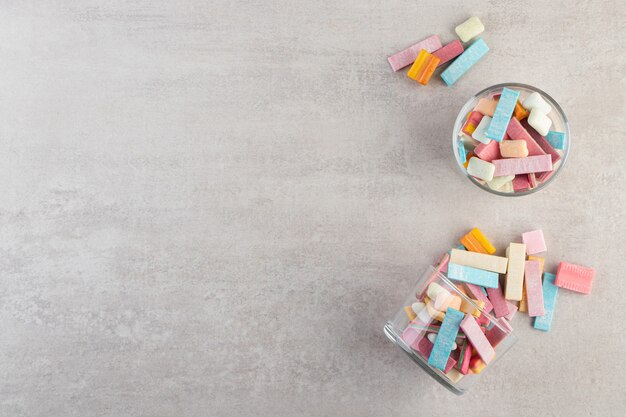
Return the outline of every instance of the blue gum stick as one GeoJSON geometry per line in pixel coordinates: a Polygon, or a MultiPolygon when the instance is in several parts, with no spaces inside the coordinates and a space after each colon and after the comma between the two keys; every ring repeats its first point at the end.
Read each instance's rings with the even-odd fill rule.
{"type": "Polygon", "coordinates": [[[505,87],[503,89],[490,124],[485,133],[485,136],[490,139],[500,142],[503,140],[505,134],[518,99],[520,94],[519,91],[512,90],[505,87]]]}
{"type": "Polygon", "coordinates": [[[449,86],[453,85],[457,81],[489,51],[489,48],[482,38],[479,38],[471,45],[455,60],[450,64],[446,70],[441,73],[441,77],[445,83],[449,86]]]}
{"type": "Polygon", "coordinates": [[[461,322],[466,314],[452,308],[448,308],[445,316],[438,333],[432,350],[428,360],[428,364],[443,371],[444,370],[453,347],[461,322]]]}
{"type": "Polygon", "coordinates": [[[484,287],[493,288],[497,288],[499,284],[498,281],[499,275],[497,273],[452,263],[448,263],[448,278],[455,280],[469,283],[484,287]]]}
{"type": "Polygon", "coordinates": [[[544,309],[545,315],[536,317],[533,325],[535,329],[546,331],[550,330],[555,308],[558,289],[554,284],[555,280],[555,275],[548,272],[544,273],[543,286],[544,309]]]}

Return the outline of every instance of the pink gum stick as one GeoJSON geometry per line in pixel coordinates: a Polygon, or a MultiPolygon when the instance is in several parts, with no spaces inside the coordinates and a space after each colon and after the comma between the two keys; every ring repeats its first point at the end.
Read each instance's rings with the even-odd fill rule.
{"type": "Polygon", "coordinates": [[[437,35],[433,35],[413,45],[406,49],[388,57],[388,61],[394,72],[395,72],[413,63],[422,49],[423,49],[430,53],[434,52],[442,47],[441,41],[437,35]]]}
{"type": "Polygon", "coordinates": [[[463,320],[460,327],[463,331],[483,361],[487,364],[495,357],[495,351],[482,331],[472,315],[468,314],[463,320]]]}

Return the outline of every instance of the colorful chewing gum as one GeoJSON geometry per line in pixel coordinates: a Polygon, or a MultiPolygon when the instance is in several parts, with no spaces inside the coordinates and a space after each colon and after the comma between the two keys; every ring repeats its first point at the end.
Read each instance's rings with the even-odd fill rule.
{"type": "MultiPolygon", "coordinates": [[[[434,345],[429,341],[427,337],[422,337],[412,344],[411,347],[412,348],[420,353],[424,358],[430,358],[433,354],[434,349],[434,345]]],[[[443,367],[439,368],[445,372],[447,372],[455,366],[457,362],[454,358],[448,355],[447,359],[443,367]]]]}
{"type": "Polygon", "coordinates": [[[495,159],[502,159],[499,148],[499,144],[494,141],[489,141],[487,144],[481,143],[476,146],[474,150],[475,155],[485,161],[490,162],[495,159]]]}
{"type": "Polygon", "coordinates": [[[445,83],[449,86],[453,85],[464,74],[476,64],[489,50],[489,48],[482,38],[479,38],[471,45],[455,60],[441,73],[441,77],[445,83]]]}
{"type": "Polygon", "coordinates": [[[518,99],[513,112],[514,117],[519,121],[520,121],[528,117],[529,113],[522,105],[518,99]]]}
{"type": "Polygon", "coordinates": [[[564,150],[565,148],[565,135],[563,132],[549,131],[545,138],[551,146],[555,149],[564,150]]]}
{"type": "Polygon", "coordinates": [[[426,51],[422,49],[415,61],[407,73],[407,76],[412,79],[423,85],[427,85],[432,75],[440,61],[440,59],[426,51]]]}
{"type": "Polygon", "coordinates": [[[471,136],[482,119],[483,118],[483,114],[477,111],[471,111],[465,123],[462,128],[462,133],[467,134],[465,135],[471,136]]]}
{"type": "MultiPolygon", "coordinates": [[[[519,307],[519,311],[522,312],[527,312],[527,298],[526,289],[524,285],[522,296],[522,300],[520,300],[519,307]]],[[[531,261],[538,261],[540,264],[541,273],[543,274],[544,269],[544,265],[545,259],[541,257],[533,256],[528,256],[528,260],[531,261]]]]}
{"type": "Polygon", "coordinates": [[[465,287],[467,288],[471,295],[484,304],[484,310],[489,313],[493,310],[493,307],[487,296],[486,291],[484,293],[482,288],[473,284],[465,283],[465,287]]]}
{"type": "Polygon", "coordinates": [[[524,158],[515,158],[494,160],[490,162],[495,166],[494,176],[500,176],[524,174],[549,171],[553,170],[551,156],[547,154],[545,155],[531,156],[524,158]]]}
{"type": "Polygon", "coordinates": [[[498,99],[488,98],[481,98],[478,102],[474,109],[475,110],[486,116],[493,117],[496,108],[498,103],[498,99]]]}
{"type": "Polygon", "coordinates": [[[437,35],[433,35],[413,45],[406,49],[388,57],[388,61],[394,72],[414,63],[421,50],[425,50],[430,53],[436,51],[442,47],[441,41],[437,35]]]}
{"type": "Polygon", "coordinates": [[[510,243],[510,244],[507,250],[508,262],[508,268],[506,276],[505,291],[505,298],[508,300],[520,301],[522,297],[522,292],[524,275],[524,271],[526,255],[526,248],[525,244],[515,243],[510,243]]]}
{"type": "MultiPolygon", "coordinates": [[[[558,152],[552,147],[548,141],[533,128],[529,125],[527,120],[523,120],[520,124],[525,130],[546,154],[550,154],[552,157],[552,163],[554,164],[560,160],[560,156],[558,152]]],[[[534,154],[530,153],[531,157],[534,154]]]]}
{"type": "Polygon", "coordinates": [[[508,259],[503,257],[472,252],[455,249],[451,250],[450,262],[475,268],[500,273],[505,273],[507,269],[508,259]]]}
{"type": "Polygon", "coordinates": [[[486,137],[486,131],[491,122],[492,117],[484,115],[481,119],[471,136],[474,139],[484,144],[488,144],[492,141],[486,137]]]}
{"type": "Polygon", "coordinates": [[[462,139],[459,139],[458,142],[457,146],[459,154],[459,157],[461,161],[465,161],[467,157],[467,153],[462,139]]]}
{"type": "Polygon", "coordinates": [[[495,170],[495,166],[491,163],[487,162],[475,157],[471,157],[467,169],[468,174],[485,181],[491,181],[493,178],[495,170]]]}
{"type": "Polygon", "coordinates": [[[478,17],[474,16],[475,17],[471,17],[456,27],[455,31],[459,37],[463,42],[467,42],[480,34],[485,30],[484,26],[478,17]]]}
{"type": "Polygon", "coordinates": [[[539,261],[526,261],[525,266],[525,286],[527,298],[527,303],[528,315],[531,317],[541,316],[545,314],[541,276],[541,265],[539,261]]]}
{"type": "Polygon", "coordinates": [[[525,109],[529,111],[535,110],[540,113],[547,115],[551,111],[551,107],[543,98],[539,93],[533,92],[527,97],[525,99],[522,104],[525,109]]]}
{"type": "Polygon", "coordinates": [[[493,254],[496,252],[496,249],[481,231],[477,228],[473,228],[468,234],[461,238],[460,242],[466,249],[470,251],[482,253],[493,254]]]}
{"type": "Polygon", "coordinates": [[[498,273],[492,272],[458,264],[450,263],[448,266],[448,278],[459,281],[478,285],[489,288],[493,288],[498,286],[498,273]]]}
{"type": "Polygon", "coordinates": [[[557,272],[555,282],[555,286],[562,288],[589,295],[592,289],[593,280],[595,276],[595,270],[591,268],[564,262],[560,262],[557,272]]]}
{"type": "MultiPolygon", "coordinates": [[[[514,175],[511,175],[507,176],[503,176],[495,177],[490,181],[487,184],[491,189],[499,191],[503,191],[503,188],[508,185],[512,186],[512,182],[515,177],[514,175]]],[[[496,143],[498,142],[494,142],[492,143],[496,143]]]]}
{"type": "Polygon", "coordinates": [[[464,50],[462,43],[458,40],[454,40],[441,48],[433,52],[433,55],[440,59],[438,67],[455,58],[461,54],[464,50]]]}
{"type": "Polygon", "coordinates": [[[486,288],[489,299],[492,304],[495,317],[499,318],[507,316],[509,313],[509,308],[506,302],[506,300],[502,292],[501,288],[498,287],[494,288],[486,288]]]}
{"type": "Polygon", "coordinates": [[[508,125],[507,129],[507,133],[511,140],[525,140],[528,151],[528,155],[531,156],[542,155],[546,153],[523,126],[517,118],[511,118],[508,125]]]}
{"type": "Polygon", "coordinates": [[[551,328],[551,324],[553,319],[558,291],[558,287],[554,285],[555,279],[555,275],[548,272],[544,273],[543,286],[543,294],[545,315],[536,317],[533,325],[536,330],[549,331],[551,328]]]}
{"type": "Polygon", "coordinates": [[[485,134],[487,138],[500,142],[503,140],[505,134],[514,109],[520,94],[519,91],[509,89],[505,87],[503,89],[491,122],[485,134]]]}
{"type": "Polygon", "coordinates": [[[503,158],[518,158],[527,157],[529,153],[526,142],[523,140],[503,140],[499,145],[501,154],[503,158]]]}
{"type": "Polygon", "coordinates": [[[540,135],[544,136],[548,133],[550,128],[552,124],[552,120],[546,115],[535,109],[532,109],[527,119],[529,125],[533,127],[540,135]]]}
{"type": "Polygon", "coordinates": [[[547,249],[544,237],[542,230],[533,230],[535,231],[526,232],[522,234],[522,241],[526,246],[526,250],[528,255],[533,255],[538,253],[545,252],[547,249]]]}
{"type": "Polygon", "coordinates": [[[467,314],[461,323],[460,327],[463,332],[483,361],[487,364],[491,362],[495,356],[495,351],[482,331],[473,316],[467,314]]]}
{"type": "Polygon", "coordinates": [[[513,182],[513,188],[515,192],[531,189],[531,185],[528,177],[527,174],[521,174],[519,175],[515,175],[512,184],[513,182]]]}
{"type": "Polygon", "coordinates": [[[464,317],[464,313],[449,307],[446,312],[445,317],[440,328],[428,360],[428,364],[441,370],[445,370],[454,344],[456,339],[461,322],[464,317]]]}
{"type": "Polygon", "coordinates": [[[532,255],[531,255],[527,257],[529,261],[536,261],[540,262],[540,264],[542,275],[544,271],[544,268],[545,258],[532,255]]]}

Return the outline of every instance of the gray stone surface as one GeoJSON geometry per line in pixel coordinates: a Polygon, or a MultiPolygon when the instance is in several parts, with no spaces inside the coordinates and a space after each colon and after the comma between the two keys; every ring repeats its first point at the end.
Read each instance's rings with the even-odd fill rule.
{"type": "Polygon", "coordinates": [[[1,282],[0,301],[0,415],[5,416],[569,416],[624,416],[625,405],[624,214],[625,153],[624,148],[626,14],[623,1],[484,2],[398,1],[78,1],[2,2],[0,9],[0,138],[3,156],[0,171],[1,282]],[[561,291],[552,333],[532,331],[528,318],[517,316],[513,323],[521,341],[464,398],[451,395],[410,362],[382,333],[383,323],[394,314],[421,269],[473,225],[480,227],[501,246],[527,229],[543,228],[548,241],[550,270],[562,259],[598,268],[597,280],[590,297],[561,291]],[[544,89],[560,102],[571,120],[574,144],[571,159],[558,181],[540,194],[518,199],[498,198],[475,188],[454,169],[448,134],[457,110],[473,92],[504,80],[524,82],[544,89]],[[436,79],[426,88],[389,69],[385,57],[434,32],[451,41],[455,25],[475,13],[488,27],[484,36],[493,51],[452,89],[436,79]],[[489,405],[491,412],[483,415],[477,404],[489,405]]]}

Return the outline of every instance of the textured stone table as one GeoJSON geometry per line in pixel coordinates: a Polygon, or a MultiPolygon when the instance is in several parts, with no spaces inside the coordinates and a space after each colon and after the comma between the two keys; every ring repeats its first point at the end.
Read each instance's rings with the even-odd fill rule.
{"type": "Polygon", "coordinates": [[[626,80],[624,3],[619,1],[489,2],[393,1],[79,1],[5,2],[0,6],[0,137],[2,152],[0,191],[1,265],[0,318],[0,416],[483,416],[474,404],[490,404],[492,416],[623,416],[625,409],[624,217],[626,80]],[[548,269],[562,259],[595,267],[599,273],[590,297],[561,291],[552,333],[534,332],[526,316],[513,319],[520,343],[490,370],[471,393],[457,398],[436,384],[383,336],[383,323],[397,310],[419,271],[472,226],[478,226],[501,247],[524,231],[543,227],[549,247],[548,269]],[[505,81],[524,82],[542,88],[561,103],[571,122],[574,143],[570,160],[556,183],[537,195],[516,199],[498,198],[475,188],[457,172],[450,154],[450,126],[460,106],[474,91],[505,81]],[[450,89],[437,78],[426,88],[389,69],[385,57],[435,32],[446,42],[454,39],[453,27],[472,14],[483,18],[490,55],[450,89]]]}

